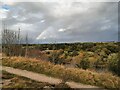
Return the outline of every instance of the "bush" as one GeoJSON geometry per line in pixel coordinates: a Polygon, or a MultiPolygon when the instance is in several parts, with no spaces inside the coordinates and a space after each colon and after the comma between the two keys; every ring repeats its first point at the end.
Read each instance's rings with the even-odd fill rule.
{"type": "Polygon", "coordinates": [[[108,66],[110,71],[111,71],[117,74],[119,73],[118,70],[119,72],[118,66],[119,68],[118,62],[119,64],[118,59],[119,61],[118,54],[112,53],[114,54],[110,54],[108,58],[109,62],[109,65],[108,66]]]}
{"type": "Polygon", "coordinates": [[[80,63],[79,65],[78,63],[78,67],[86,70],[87,69],[90,67],[90,63],[88,59],[86,58],[85,58],[81,60],[80,63]]]}

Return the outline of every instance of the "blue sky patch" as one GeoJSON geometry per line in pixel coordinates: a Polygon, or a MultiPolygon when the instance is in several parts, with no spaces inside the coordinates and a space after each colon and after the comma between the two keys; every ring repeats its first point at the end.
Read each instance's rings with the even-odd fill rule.
{"type": "Polygon", "coordinates": [[[6,4],[4,4],[3,6],[2,4],[2,9],[9,10],[10,8],[10,6],[6,4]]]}

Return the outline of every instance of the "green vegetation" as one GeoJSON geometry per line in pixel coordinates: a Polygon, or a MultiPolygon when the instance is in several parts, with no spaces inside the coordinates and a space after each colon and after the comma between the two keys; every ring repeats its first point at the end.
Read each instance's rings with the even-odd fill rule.
{"type": "Polygon", "coordinates": [[[39,82],[32,80],[29,79],[21,76],[16,76],[18,75],[11,74],[5,71],[2,71],[3,73],[2,77],[3,81],[3,87],[1,88],[10,88],[8,89],[13,88],[31,88],[35,89],[33,88],[37,89],[37,88],[41,89],[48,88],[46,89],[53,88],[71,88],[65,84],[51,85],[53,84],[45,83],[46,82],[42,83],[44,82],[39,82]]]}
{"type": "MultiPolygon", "coordinates": [[[[66,44],[68,43],[58,44],[48,44],[34,45],[30,45],[28,46],[33,48],[31,49],[30,47],[29,51],[34,50],[37,52],[41,51],[45,52],[41,54],[39,52],[38,56],[36,52],[35,54],[35,56],[34,58],[40,57],[42,60],[43,54],[46,59],[46,60],[51,62],[55,64],[64,64],[64,65],[68,64],[73,66],[76,67],[84,69],[91,69],[97,71],[99,70],[104,71],[109,71],[117,75],[120,75],[119,69],[118,58],[119,48],[118,46],[119,42],[115,42],[99,43],[93,43],[89,42],[91,43],[72,43],[66,44]],[[54,45],[54,50],[53,48],[54,45]]],[[[30,55],[28,54],[29,57],[31,57],[31,53],[30,55]]],[[[32,54],[34,54],[33,52],[32,54]]]]}
{"type": "Polygon", "coordinates": [[[62,78],[64,82],[65,81],[70,81],[70,80],[82,83],[87,84],[98,86],[105,88],[120,88],[119,81],[120,83],[120,78],[116,76],[111,74],[112,73],[98,73],[87,70],[80,69],[76,68],[66,68],[62,65],[55,65],[49,62],[40,60],[33,59],[20,57],[12,57],[9,59],[10,58],[5,58],[2,60],[3,64],[3,65],[12,67],[17,68],[23,69],[35,72],[44,74],[55,77],[60,78],[62,78]]]}

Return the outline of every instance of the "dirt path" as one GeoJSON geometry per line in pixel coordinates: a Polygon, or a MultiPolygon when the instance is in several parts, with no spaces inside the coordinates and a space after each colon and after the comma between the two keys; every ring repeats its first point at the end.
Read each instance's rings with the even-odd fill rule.
{"type": "MultiPolygon", "coordinates": [[[[56,78],[45,76],[47,75],[41,74],[40,74],[29,71],[19,69],[11,68],[13,67],[0,66],[0,70],[1,69],[10,73],[18,75],[29,78],[30,79],[37,81],[43,82],[47,82],[51,84],[57,84],[61,83],[62,80],[56,78]]],[[[66,82],[66,84],[67,84],[72,88],[92,88],[101,89],[95,86],[85,85],[80,83],[70,82],[66,82]]]]}

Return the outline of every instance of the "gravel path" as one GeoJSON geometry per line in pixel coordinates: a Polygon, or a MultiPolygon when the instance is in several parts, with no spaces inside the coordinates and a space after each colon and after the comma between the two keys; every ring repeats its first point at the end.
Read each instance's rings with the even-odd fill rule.
{"type": "MultiPolygon", "coordinates": [[[[0,66],[0,70],[1,69],[10,73],[18,75],[29,78],[30,79],[37,81],[50,83],[51,84],[57,84],[61,83],[62,80],[60,79],[55,78],[46,76],[47,75],[41,74],[40,74],[29,71],[19,69],[11,68],[13,67],[0,66]]],[[[97,90],[101,89],[100,90],[102,89],[95,86],[87,85],[85,85],[80,83],[72,82],[66,82],[66,84],[70,86],[72,88],[92,88],[90,89],[97,88],[94,90],[98,89],[97,90]]]]}

